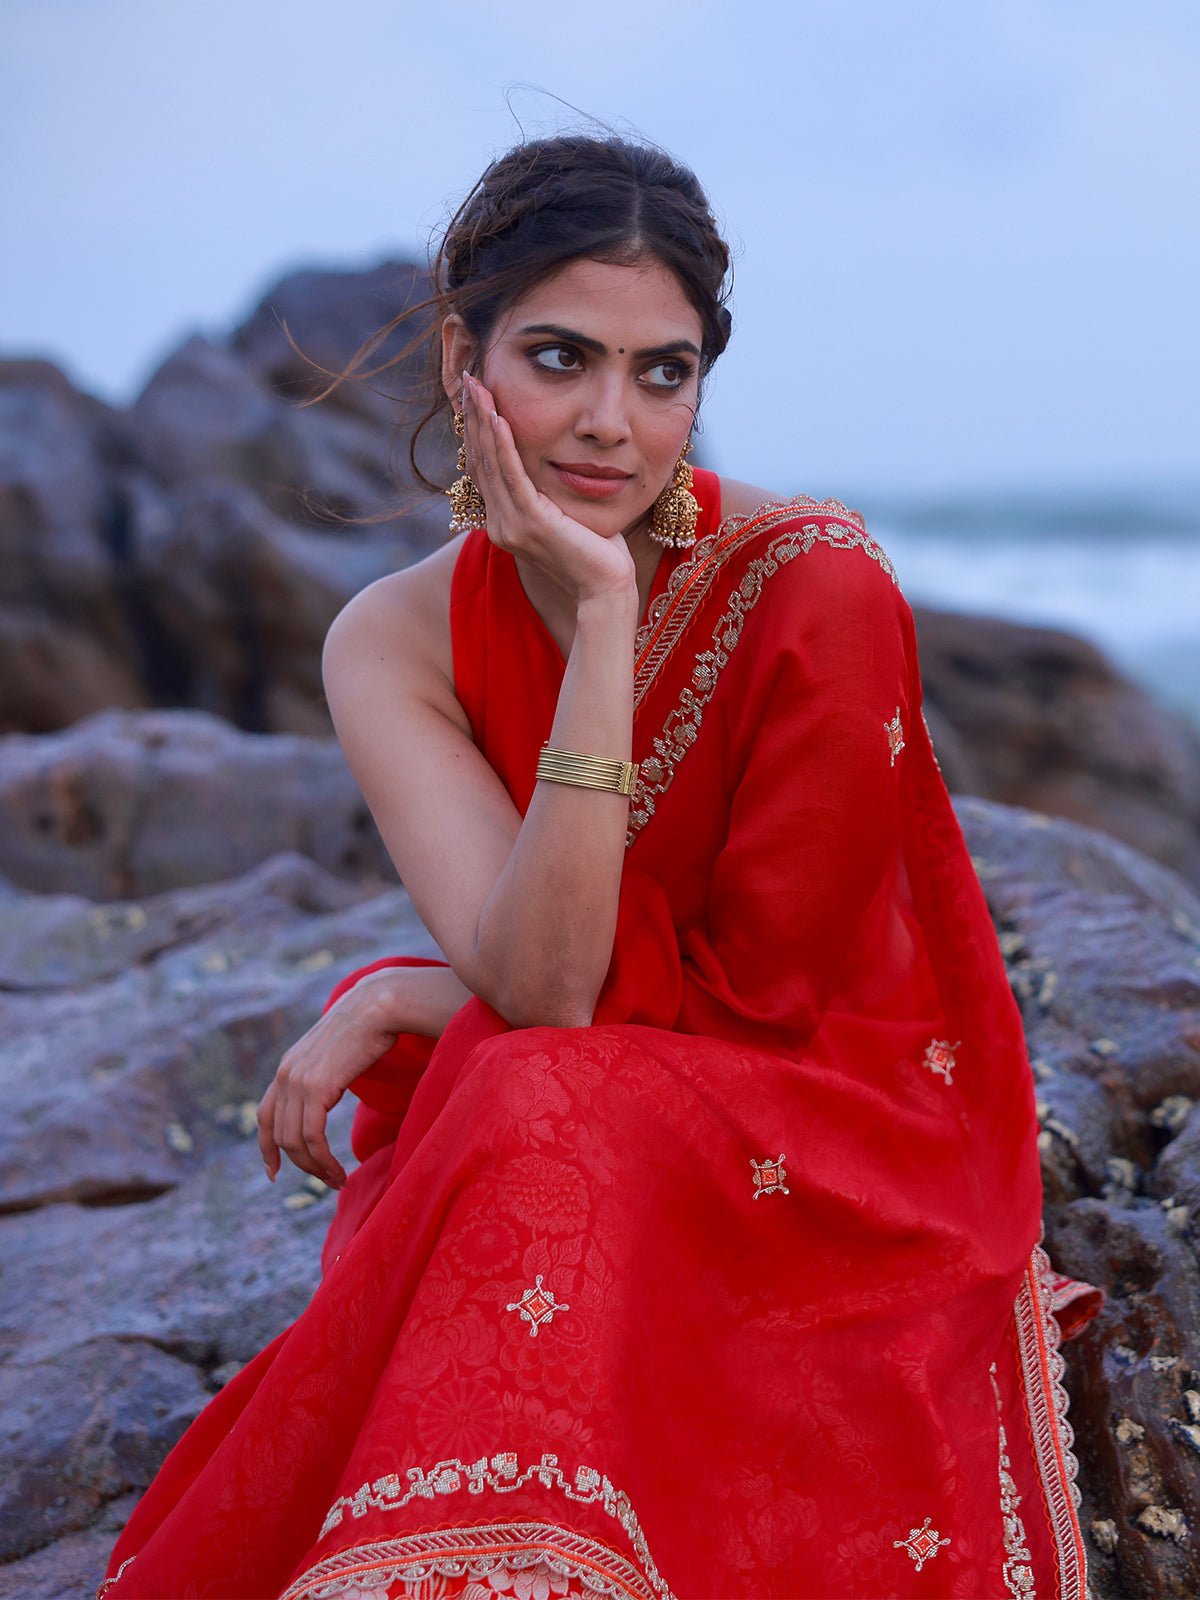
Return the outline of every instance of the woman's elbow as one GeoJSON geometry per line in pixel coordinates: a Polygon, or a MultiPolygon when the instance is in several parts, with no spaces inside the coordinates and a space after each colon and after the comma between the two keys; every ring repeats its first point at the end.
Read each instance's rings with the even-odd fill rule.
{"type": "Polygon", "coordinates": [[[494,994],[481,996],[514,1028],[548,1027],[570,1028],[591,1026],[599,991],[558,983],[550,984],[515,981],[496,985],[494,994]]]}

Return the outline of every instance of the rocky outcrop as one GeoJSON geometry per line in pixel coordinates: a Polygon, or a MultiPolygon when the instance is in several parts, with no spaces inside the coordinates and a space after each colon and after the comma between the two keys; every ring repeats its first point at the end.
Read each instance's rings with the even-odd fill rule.
{"type": "Polygon", "coordinates": [[[44,894],[76,893],[101,901],[125,899],[233,877],[280,852],[297,851],[340,877],[394,881],[395,874],[359,792],[334,740],[247,734],[214,717],[196,711],[106,712],[53,736],[0,738],[0,874],[18,887],[44,894]]]}
{"type": "MultiPolygon", "coordinates": [[[[356,590],[444,541],[447,518],[408,474],[406,458],[423,355],[415,350],[365,385],[346,383],[315,405],[308,403],[379,328],[427,294],[427,279],[409,264],[389,262],[365,273],[296,273],[271,290],[244,326],[225,342],[191,338],[161,365],[131,409],[115,411],[76,391],[56,367],[37,361],[0,361],[0,731],[50,732],[106,706],[198,705],[252,730],[329,734],[318,669],[321,645],[332,617],[356,590]]],[[[419,310],[404,330],[380,344],[367,366],[393,360],[429,325],[419,310]]],[[[423,460],[436,476],[449,466],[447,438],[434,432],[423,460]]]]}
{"type": "Polygon", "coordinates": [[[1082,639],[1058,631],[915,607],[927,717],[948,785],[954,793],[978,795],[1077,821],[1112,834],[1200,884],[1200,740],[1195,729],[1119,674],[1099,651],[1082,639]]]}
{"type": "Polygon", "coordinates": [[[1048,1251],[1060,1272],[1101,1285],[1110,1297],[1098,1319],[1064,1351],[1081,1472],[1082,1512],[1097,1600],[1200,1594],[1200,1085],[1200,901],[1178,877],[1099,833],[1040,815],[967,799],[958,809],[996,924],[1024,1019],[1037,1086],[1048,1251]]]}

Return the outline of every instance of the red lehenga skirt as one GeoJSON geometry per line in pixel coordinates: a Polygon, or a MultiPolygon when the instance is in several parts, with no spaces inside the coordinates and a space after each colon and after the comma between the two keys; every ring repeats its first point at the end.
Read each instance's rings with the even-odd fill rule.
{"type": "MultiPolygon", "coordinates": [[[[795,504],[719,524],[714,480],[697,473],[705,519],[695,554],[663,573],[640,644],[635,754],[642,761],[613,967],[592,1028],[512,1030],[480,1001],[469,1002],[436,1045],[408,1036],[357,1084],[356,1169],[339,1199],[321,1286],[307,1312],[218,1395],[171,1455],[113,1552],[109,1600],[373,1600],[590,1595],[642,1600],[863,1600],[926,1596],[1083,1600],[1085,1579],[1052,1300],[1070,1298],[1037,1249],[1039,1186],[1030,1075],[994,935],[923,730],[911,626],[883,555],[844,508],[795,504]]],[[[474,534],[460,556],[453,602],[456,686],[481,746],[523,810],[564,669],[504,556],[474,534]]]]}

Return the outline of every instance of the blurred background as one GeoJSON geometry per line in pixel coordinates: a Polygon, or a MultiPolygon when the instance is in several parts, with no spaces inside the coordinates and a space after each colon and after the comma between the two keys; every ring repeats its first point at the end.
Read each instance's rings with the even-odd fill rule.
{"type": "Polygon", "coordinates": [[[430,234],[490,156],[520,137],[578,120],[550,96],[666,145],[699,171],[737,249],[736,335],[709,392],[703,447],[708,463],[750,481],[862,505],[915,599],[1071,627],[1091,637],[1163,697],[1200,714],[1200,480],[1196,285],[1200,280],[1200,11],[1188,0],[905,0],[611,1],[598,11],[535,0],[466,0],[445,9],[385,0],[9,0],[0,9],[0,203],[8,244],[0,259],[0,345],[8,353],[49,355],[91,394],[125,405],[187,333],[226,334],[274,281],[296,266],[352,269],[399,257],[421,260],[430,234]]]}

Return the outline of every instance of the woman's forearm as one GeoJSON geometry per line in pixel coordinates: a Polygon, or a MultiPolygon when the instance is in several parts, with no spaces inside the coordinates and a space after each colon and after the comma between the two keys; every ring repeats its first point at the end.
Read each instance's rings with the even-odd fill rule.
{"type": "MultiPolygon", "coordinates": [[[[508,861],[481,910],[474,954],[479,969],[468,977],[472,988],[515,1025],[587,1026],[611,959],[628,820],[628,799],[613,793],[543,781],[539,782],[508,861]]],[[[630,759],[633,697],[633,641],[637,617],[637,591],[632,583],[625,589],[582,603],[549,742],[557,748],[619,760],[630,759]]]]}
{"type": "Polygon", "coordinates": [[[384,1034],[414,1033],[438,1039],[452,1018],[471,997],[471,992],[448,966],[410,967],[384,967],[359,979],[350,992],[354,997],[352,1004],[384,1034]]]}

